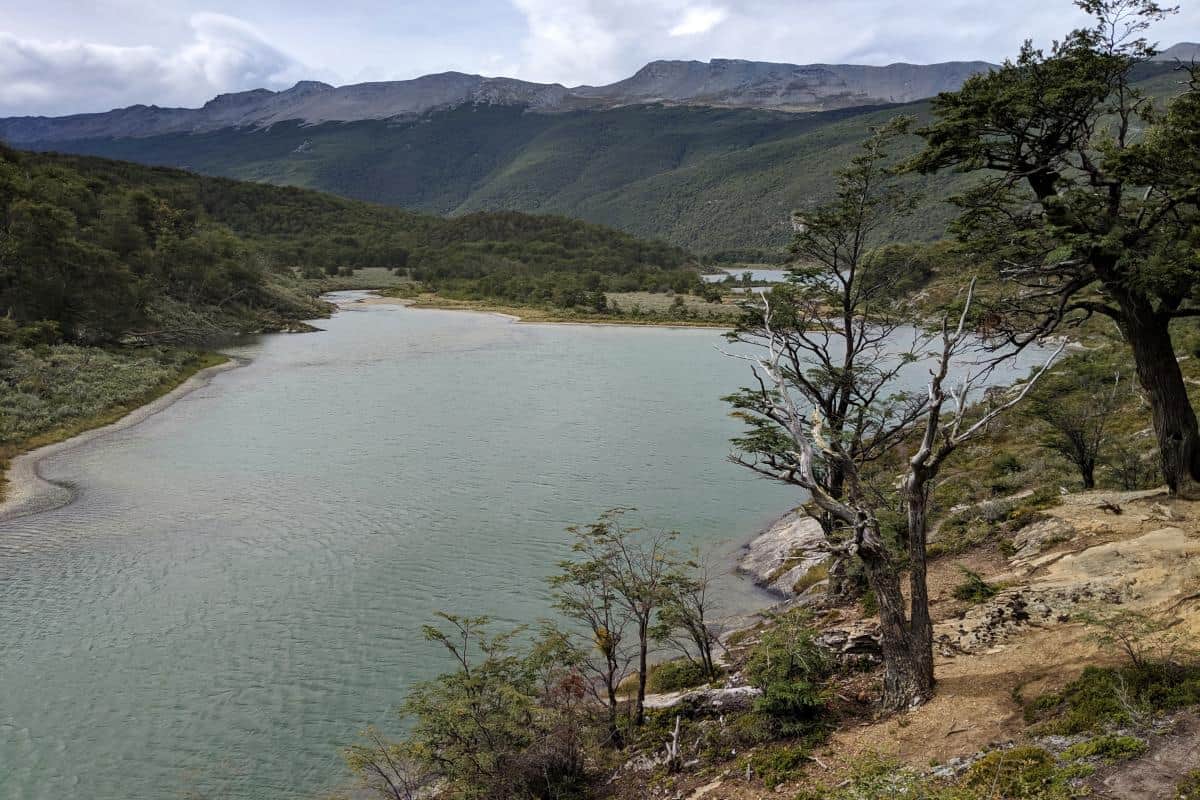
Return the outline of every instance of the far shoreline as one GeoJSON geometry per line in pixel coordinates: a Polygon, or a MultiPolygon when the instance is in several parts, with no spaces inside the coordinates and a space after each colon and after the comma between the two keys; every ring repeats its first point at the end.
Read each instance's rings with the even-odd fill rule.
{"type": "Polygon", "coordinates": [[[545,318],[538,318],[541,309],[440,299],[433,302],[423,302],[415,299],[384,295],[382,289],[360,289],[373,295],[343,303],[335,303],[340,308],[358,305],[393,305],[415,310],[449,311],[482,314],[500,317],[522,325],[550,325],[604,327],[681,329],[725,331],[734,329],[736,324],[733,320],[716,322],[692,321],[640,320],[620,317],[575,319],[557,316],[549,312],[545,318]]]}

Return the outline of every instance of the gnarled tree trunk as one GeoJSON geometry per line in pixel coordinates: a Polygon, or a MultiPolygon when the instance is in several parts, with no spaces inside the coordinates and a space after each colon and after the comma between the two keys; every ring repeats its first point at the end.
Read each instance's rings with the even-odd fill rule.
{"type": "Polygon", "coordinates": [[[1163,475],[1171,494],[1193,500],[1200,499],[1200,430],[1175,353],[1169,329],[1170,320],[1168,315],[1156,312],[1128,298],[1123,298],[1121,304],[1124,318],[1120,323],[1133,352],[1138,377],[1151,406],[1154,427],[1159,448],[1163,475]]]}
{"type": "MultiPolygon", "coordinates": [[[[856,533],[859,554],[879,609],[882,654],[884,662],[884,690],[882,704],[885,709],[896,710],[912,707],[929,699],[933,693],[934,680],[932,656],[932,645],[927,626],[915,631],[908,620],[905,600],[901,591],[899,572],[888,554],[876,521],[863,519],[858,523],[856,533]]],[[[923,588],[924,576],[922,572],[921,581],[923,588]]]]}

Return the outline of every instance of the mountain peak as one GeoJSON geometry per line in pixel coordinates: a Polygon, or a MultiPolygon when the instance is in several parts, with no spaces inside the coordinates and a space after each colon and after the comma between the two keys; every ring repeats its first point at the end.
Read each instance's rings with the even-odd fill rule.
{"type": "Polygon", "coordinates": [[[327,91],[336,88],[331,85],[323,82],[311,80],[300,80],[292,87],[285,92],[290,93],[304,93],[316,91],[327,91]]]}

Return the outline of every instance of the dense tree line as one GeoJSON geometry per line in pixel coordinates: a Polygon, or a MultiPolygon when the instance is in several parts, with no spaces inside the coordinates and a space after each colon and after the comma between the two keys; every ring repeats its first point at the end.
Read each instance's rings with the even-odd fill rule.
{"type": "Polygon", "coordinates": [[[153,303],[165,299],[198,307],[272,307],[282,303],[275,280],[373,266],[405,271],[435,287],[462,295],[602,307],[604,290],[687,288],[697,281],[686,251],[574,220],[512,213],[474,214],[450,220],[336,198],[311,191],[197,176],[181,171],[82,157],[22,153],[0,148],[0,308],[18,323],[52,322],[69,341],[108,342],[142,326],[153,303]]]}

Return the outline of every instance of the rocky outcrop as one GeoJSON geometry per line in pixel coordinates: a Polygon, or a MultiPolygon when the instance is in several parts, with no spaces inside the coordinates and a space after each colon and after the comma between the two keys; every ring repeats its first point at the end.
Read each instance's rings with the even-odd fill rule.
{"type": "Polygon", "coordinates": [[[881,639],[877,622],[870,620],[865,620],[844,626],[824,629],[817,639],[817,643],[830,652],[832,656],[842,667],[858,667],[882,663],[881,639]]]}
{"type": "Polygon", "coordinates": [[[956,623],[940,626],[936,638],[943,655],[969,654],[987,651],[1026,629],[1070,622],[1081,611],[1101,605],[1121,605],[1125,598],[1123,591],[1115,586],[1101,583],[1086,582],[1062,587],[1025,587],[1002,592],[990,600],[971,609],[956,623]]]}
{"type": "Polygon", "coordinates": [[[795,584],[813,568],[823,563],[829,555],[823,532],[819,523],[799,511],[793,511],[778,520],[749,544],[739,560],[739,571],[749,576],[758,584],[788,598],[793,597],[795,584]]]}
{"type": "Polygon", "coordinates": [[[1044,550],[1052,545],[1068,541],[1076,535],[1076,528],[1066,520],[1054,516],[1033,523],[1020,530],[1013,538],[1013,546],[1016,551],[1012,557],[1013,562],[1019,564],[1028,564],[1044,550]]]}

